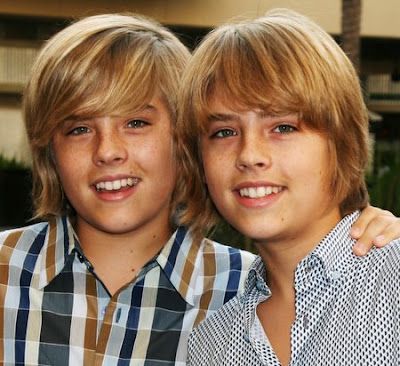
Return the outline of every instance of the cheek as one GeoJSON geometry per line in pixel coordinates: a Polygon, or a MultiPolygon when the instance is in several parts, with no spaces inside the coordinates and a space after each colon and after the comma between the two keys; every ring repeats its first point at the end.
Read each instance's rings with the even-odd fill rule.
{"type": "Polygon", "coordinates": [[[309,165],[310,171],[309,170],[310,177],[314,180],[314,184],[310,184],[323,195],[331,197],[331,183],[333,178],[333,174],[331,170],[331,161],[329,157],[328,149],[324,144],[318,149],[316,149],[312,155],[314,158],[313,163],[309,165]]]}
{"type": "Polygon", "coordinates": [[[161,136],[157,138],[148,139],[148,142],[143,142],[140,146],[136,145],[131,148],[131,156],[133,161],[135,161],[145,169],[161,176],[169,177],[175,179],[176,172],[176,168],[175,149],[174,151],[172,140],[161,136]]]}
{"type": "Polygon", "coordinates": [[[204,173],[204,179],[206,184],[211,188],[218,177],[219,165],[219,163],[220,159],[212,159],[210,155],[206,153],[202,155],[202,162],[204,173]]]}

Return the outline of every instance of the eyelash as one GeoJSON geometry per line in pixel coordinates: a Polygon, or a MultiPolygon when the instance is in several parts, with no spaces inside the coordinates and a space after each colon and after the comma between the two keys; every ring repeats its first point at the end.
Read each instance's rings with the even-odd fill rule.
{"type": "Polygon", "coordinates": [[[297,129],[295,126],[288,124],[281,124],[277,126],[272,130],[275,132],[282,134],[286,134],[291,133],[297,131],[297,129]],[[283,128],[284,128],[284,130],[280,130],[283,128]]]}
{"type": "Polygon", "coordinates": [[[81,135],[88,132],[89,128],[84,126],[79,126],[74,128],[67,133],[67,135],[75,135],[73,136],[81,135]]]}
{"type": "MultiPolygon", "coordinates": [[[[297,129],[295,126],[288,124],[280,124],[273,129],[273,133],[274,132],[281,134],[288,134],[297,131],[297,129]]],[[[227,129],[223,129],[219,130],[211,135],[211,138],[218,138],[222,139],[238,135],[237,134],[234,130],[226,128],[227,129]]]]}
{"type": "Polygon", "coordinates": [[[129,120],[127,123],[128,127],[136,129],[138,128],[142,128],[148,125],[149,125],[149,123],[143,120],[137,119],[133,119],[135,120],[129,120]]]}
{"type": "Polygon", "coordinates": [[[211,138],[225,138],[233,136],[236,136],[237,134],[234,130],[230,129],[222,129],[217,131],[211,135],[211,138]],[[226,135],[227,131],[229,134],[226,135]]]}

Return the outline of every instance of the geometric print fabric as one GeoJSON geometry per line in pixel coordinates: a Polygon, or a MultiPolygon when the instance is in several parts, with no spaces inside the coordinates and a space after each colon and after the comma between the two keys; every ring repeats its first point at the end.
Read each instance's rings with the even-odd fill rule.
{"type": "MultiPolygon", "coordinates": [[[[384,248],[372,250],[367,256],[360,258],[353,255],[352,248],[354,243],[349,234],[351,226],[359,215],[357,211],[342,220],[297,267],[295,274],[295,320],[291,329],[291,365],[338,365],[377,365],[400,365],[400,240],[395,240],[384,248]]],[[[250,270],[243,294],[234,298],[218,311],[199,325],[193,332],[189,340],[189,354],[188,365],[268,365],[279,366],[280,364],[264,333],[260,323],[256,318],[256,309],[258,304],[273,295],[264,281],[266,270],[260,258],[257,258],[250,270]]]]}

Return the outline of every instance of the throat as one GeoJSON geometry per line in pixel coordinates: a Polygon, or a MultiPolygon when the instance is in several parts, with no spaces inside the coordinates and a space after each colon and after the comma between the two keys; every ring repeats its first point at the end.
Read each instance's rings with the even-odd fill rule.
{"type": "Polygon", "coordinates": [[[83,252],[92,265],[96,274],[101,280],[111,294],[115,293],[121,288],[133,281],[142,268],[161,251],[171,234],[169,227],[163,232],[158,231],[157,233],[145,231],[127,235],[106,234],[87,226],[77,225],[77,232],[83,252]]]}
{"type": "Polygon", "coordinates": [[[291,297],[285,292],[285,296],[281,296],[277,293],[272,292],[272,296],[267,300],[259,304],[257,308],[257,315],[268,339],[274,351],[282,366],[289,365],[291,357],[291,330],[295,317],[295,299],[294,288],[291,297]]]}

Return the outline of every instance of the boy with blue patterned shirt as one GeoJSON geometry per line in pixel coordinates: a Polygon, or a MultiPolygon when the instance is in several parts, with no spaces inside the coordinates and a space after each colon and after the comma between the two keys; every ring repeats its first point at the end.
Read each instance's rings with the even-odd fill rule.
{"type": "Polygon", "coordinates": [[[187,188],[187,192],[197,192],[216,206],[190,204],[182,216],[196,228],[209,223],[215,210],[237,229],[253,239],[260,255],[250,269],[244,291],[202,322],[189,339],[188,365],[398,365],[399,359],[400,240],[395,240],[383,249],[373,251],[363,258],[357,258],[352,251],[351,227],[369,200],[363,176],[368,160],[368,119],[358,79],[353,67],[336,42],[316,24],[299,14],[286,10],[275,10],[258,19],[222,26],[206,37],[193,55],[183,79],[182,113],[178,126],[187,165],[202,165],[203,169],[187,188]]]}

